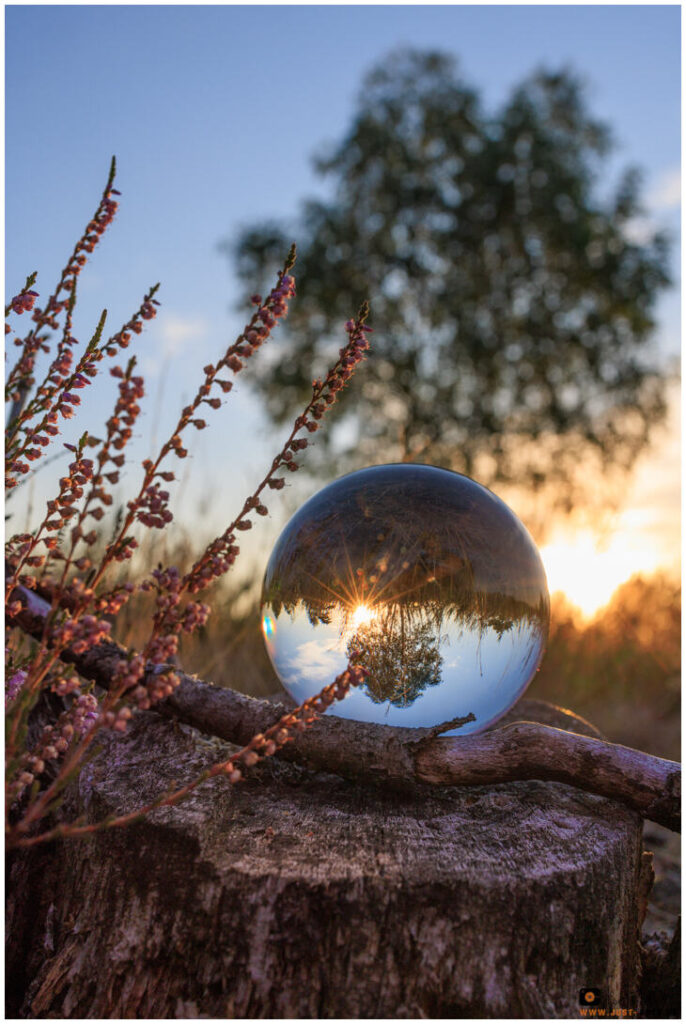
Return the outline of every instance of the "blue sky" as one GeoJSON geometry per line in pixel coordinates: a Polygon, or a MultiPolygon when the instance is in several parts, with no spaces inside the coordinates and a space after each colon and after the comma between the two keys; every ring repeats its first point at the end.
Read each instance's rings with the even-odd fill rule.
{"type": "MultiPolygon", "coordinates": [[[[363,74],[395,46],[445,49],[459,57],[464,78],[481,92],[487,108],[502,102],[513,85],[536,67],[569,65],[585,78],[593,113],[611,124],[619,148],[608,170],[608,185],[623,165],[636,163],[644,170],[649,219],[677,233],[680,147],[680,8],[675,6],[7,6],[6,15],[6,276],[10,296],[34,268],[39,272],[38,291],[47,295],[75,240],[97,203],[111,154],[117,154],[122,205],[112,228],[81,278],[76,335],[86,341],[104,305],[108,307],[112,332],[133,312],[147,286],[160,280],[161,313],[138,346],[149,384],[148,411],[140,432],[139,457],[194,391],[199,367],[231,341],[241,326],[230,268],[216,244],[256,218],[294,216],[303,197],[326,189],[311,173],[310,158],[323,143],[335,141],[347,128],[363,74]]],[[[225,502],[234,506],[260,478],[274,451],[266,424],[246,384],[241,384],[198,441],[185,501],[211,494],[211,513],[218,522],[225,502]]],[[[678,296],[676,289],[661,302],[659,337],[662,351],[678,353],[678,296]]],[[[112,393],[93,389],[86,416],[94,427],[112,393]]],[[[286,513],[276,509],[265,535],[274,536],[286,513]]]]}

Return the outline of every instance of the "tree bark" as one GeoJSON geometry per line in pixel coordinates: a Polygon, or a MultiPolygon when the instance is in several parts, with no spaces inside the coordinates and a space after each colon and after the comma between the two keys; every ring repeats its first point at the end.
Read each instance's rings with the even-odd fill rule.
{"type": "MultiPolygon", "coordinates": [[[[649,879],[642,851],[640,815],[621,804],[556,782],[518,781],[462,789],[415,784],[399,792],[269,759],[236,787],[217,777],[197,789],[185,804],[157,810],[134,826],[12,852],[8,873],[8,1016],[84,1018],[372,1018],[579,1017],[579,989],[598,988],[607,1007],[639,1010],[640,928],[649,879]]],[[[150,712],[138,716],[127,734],[103,736],[103,748],[69,793],[67,814],[86,813],[89,821],[135,809],[177,780],[181,784],[230,753],[231,747],[150,712]]],[[[564,728],[573,716],[548,712],[548,723],[564,728]]],[[[582,720],[571,723],[577,732],[590,731],[582,720]]]]}
{"type": "Polygon", "coordinates": [[[654,1019],[676,1017],[680,1017],[681,999],[681,961],[680,918],[671,937],[661,933],[648,936],[643,943],[642,956],[641,1002],[646,1011],[646,1015],[654,1019]]]}

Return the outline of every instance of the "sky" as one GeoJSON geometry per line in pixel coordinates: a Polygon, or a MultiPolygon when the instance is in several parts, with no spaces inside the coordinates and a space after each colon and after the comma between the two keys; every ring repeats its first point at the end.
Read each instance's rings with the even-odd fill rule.
{"type": "MultiPolygon", "coordinates": [[[[495,109],[518,81],[538,67],[570,67],[584,78],[592,112],[610,124],[617,144],[604,184],[610,187],[622,168],[633,163],[643,170],[646,223],[666,228],[675,239],[671,266],[676,285],[659,303],[657,341],[665,358],[679,352],[680,14],[679,6],[46,6],[6,6],[6,289],[13,296],[30,271],[38,270],[37,291],[48,294],[75,241],[96,206],[112,155],[116,153],[121,204],[116,220],[80,280],[76,336],[86,342],[105,306],[111,333],[127,320],[150,285],[160,280],[160,314],[138,341],[139,364],[146,377],[148,394],[134,454],[143,458],[196,390],[204,363],[222,353],[244,323],[230,264],[217,245],[245,225],[266,218],[294,218],[304,197],[326,194],[326,183],[314,177],[310,159],[322,146],[341,137],[350,120],[364,73],[400,45],[439,49],[458,56],[463,77],[480,91],[486,106],[495,109]]],[[[187,464],[179,512],[188,529],[202,537],[234,516],[280,447],[247,384],[239,382],[208,430],[196,435],[195,455],[187,464]]],[[[678,470],[673,426],[631,486],[623,513],[629,513],[636,559],[650,533],[658,561],[668,562],[678,544],[678,470]]],[[[260,574],[271,546],[288,515],[322,483],[298,476],[300,483],[289,490],[252,542],[252,570],[260,574]]],[[[112,381],[90,392],[82,423],[94,429],[114,395],[112,381]]]]}
{"type": "MultiPolygon", "coordinates": [[[[448,721],[456,717],[455,708],[468,708],[476,720],[459,728],[460,735],[482,731],[516,701],[530,681],[543,654],[544,638],[540,627],[522,618],[504,632],[483,624],[470,626],[467,621],[454,621],[449,614],[436,630],[430,616],[415,621],[415,632],[408,623],[408,643],[412,651],[412,635],[425,637],[414,649],[439,659],[441,686],[420,686],[407,703],[388,700],[372,701],[367,687],[352,688],[342,702],[336,704],[331,713],[341,717],[411,728],[429,726],[437,721],[448,721]]],[[[351,624],[335,607],[330,624],[312,623],[302,604],[292,614],[283,609],[279,615],[264,614],[262,626],[270,658],[285,687],[298,704],[315,695],[348,665],[348,651],[360,625],[367,626],[377,617],[375,611],[362,604],[357,606],[351,624]]],[[[379,636],[393,640],[393,628],[386,620],[375,640],[373,630],[368,640],[372,654],[379,649],[379,636]]],[[[380,669],[379,692],[388,692],[388,668],[380,669]]],[[[395,676],[393,692],[397,695],[413,685],[395,676]]],[[[400,637],[400,626],[396,625],[395,639],[397,645],[400,637]]],[[[449,736],[457,734],[457,730],[443,734],[449,736]]]]}

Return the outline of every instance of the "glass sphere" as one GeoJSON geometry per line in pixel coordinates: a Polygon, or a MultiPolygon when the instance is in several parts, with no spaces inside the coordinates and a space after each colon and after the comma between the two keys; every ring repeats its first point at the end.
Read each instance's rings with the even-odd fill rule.
{"type": "Polygon", "coordinates": [[[356,471],[326,486],[302,506],[285,527],[270,557],[264,579],[261,615],[263,634],[272,663],[286,690],[299,705],[334,679],[352,658],[370,671],[366,683],[333,705],[327,713],[352,719],[406,727],[431,727],[472,713],[475,720],[444,735],[465,735],[483,730],[505,713],[521,695],[539,667],[549,628],[549,599],[544,568],[530,535],[512,511],[490,491],[463,475],[426,465],[392,464],[356,471]]]}

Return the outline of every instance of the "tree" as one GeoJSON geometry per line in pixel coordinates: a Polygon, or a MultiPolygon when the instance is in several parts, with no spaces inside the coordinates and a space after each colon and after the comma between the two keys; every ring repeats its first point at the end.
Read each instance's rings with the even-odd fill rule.
{"type": "Polygon", "coordinates": [[[400,603],[383,606],[377,617],[359,627],[347,643],[346,653],[352,663],[363,665],[369,674],[363,685],[374,703],[389,702],[398,708],[410,707],[427,687],[438,685],[442,679],[442,657],[439,649],[440,639],[435,626],[422,609],[406,608],[400,603]]]}
{"type": "Polygon", "coordinates": [[[668,283],[666,238],[657,233],[644,244],[632,240],[628,225],[640,211],[638,173],[626,171],[612,198],[599,198],[597,187],[611,143],[608,129],[589,114],[579,82],[568,72],[537,72],[522,83],[494,117],[484,112],[476,92],[463,83],[450,56],[409,50],[393,54],[366,78],[350,128],[335,148],[314,165],[334,183],[332,199],[305,202],[298,225],[262,224],[245,229],[232,247],[240,279],[252,286],[272,273],[291,234],[299,240],[299,307],[289,323],[287,355],[254,379],[275,422],[290,418],[330,354],[334,327],[361,298],[371,297],[376,331],[367,370],[337,409],[339,428],[319,448],[328,459],[338,449],[344,468],[385,460],[422,459],[476,476],[484,482],[553,483],[557,496],[568,502],[580,480],[589,480],[589,454],[601,466],[629,469],[665,412],[664,379],[649,348],[655,298],[668,283]]]}

